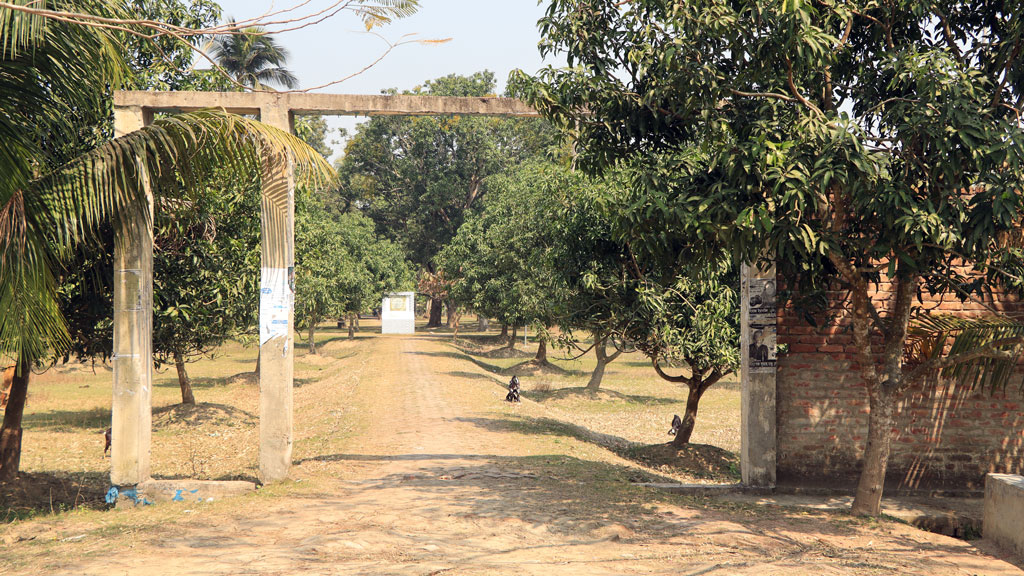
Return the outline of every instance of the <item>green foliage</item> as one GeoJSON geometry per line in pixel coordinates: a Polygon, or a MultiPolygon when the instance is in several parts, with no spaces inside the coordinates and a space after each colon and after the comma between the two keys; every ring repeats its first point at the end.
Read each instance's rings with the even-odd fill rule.
{"type": "Polygon", "coordinates": [[[294,128],[296,136],[315,150],[325,158],[329,158],[333,152],[326,140],[328,127],[326,122],[322,116],[316,115],[309,116],[301,116],[297,118],[294,123],[294,128]]]}
{"type": "Polygon", "coordinates": [[[187,202],[163,201],[156,215],[154,262],[154,308],[153,347],[156,364],[173,363],[175,355],[188,359],[208,352],[225,341],[254,326],[258,303],[260,252],[259,220],[261,192],[260,178],[252,173],[248,179],[232,178],[233,187],[225,181],[207,187],[204,193],[187,202]]]}
{"type": "MultiPolygon", "coordinates": [[[[854,511],[878,514],[896,399],[925,372],[903,368],[909,320],[919,308],[918,292],[985,298],[997,285],[1020,289],[1021,254],[1007,238],[1017,238],[1024,215],[1024,135],[1020,119],[1024,92],[1024,65],[1021,58],[1024,18],[1019,8],[997,0],[974,2],[807,2],[767,0],[633,0],[553,0],[541,24],[543,53],[564,52],[570,68],[542,70],[534,77],[515,72],[509,85],[577,142],[580,166],[596,174],[623,163],[634,170],[630,185],[637,229],[645,230],[644,249],[656,254],[672,244],[674,236],[708,239],[712,255],[720,246],[743,262],[772,258],[791,289],[804,294],[838,285],[850,291],[853,336],[871,402],[870,438],[854,511]],[[871,299],[871,287],[891,279],[894,296],[885,302],[871,299]]],[[[944,361],[993,368],[985,358],[1019,352],[1018,342],[1007,338],[1001,347],[981,338],[979,350],[960,350],[944,361]]]]}
{"type": "Polygon", "coordinates": [[[557,198],[550,193],[560,190],[559,182],[573,179],[570,174],[542,164],[530,164],[505,175],[493,176],[488,183],[490,191],[482,212],[469,218],[460,228],[456,236],[437,258],[438,265],[451,285],[449,295],[457,303],[508,325],[538,324],[542,327],[555,325],[567,288],[559,269],[562,253],[552,211],[558,207],[557,198]]]}
{"type": "Polygon", "coordinates": [[[784,3],[750,0],[739,2],[632,2],[556,0],[541,24],[544,52],[565,52],[572,68],[542,70],[535,78],[514,74],[513,87],[577,140],[581,165],[596,172],[622,161],[636,168],[632,200],[647,207],[634,224],[643,228],[648,217],[656,223],[644,234],[651,250],[670,244],[670,230],[723,243],[748,262],[770,252],[783,275],[805,291],[836,280],[848,285],[877,282],[883,275],[921,283],[930,293],[983,294],[987,285],[1018,282],[989,264],[1015,255],[999,239],[1015,231],[1024,216],[1024,197],[1016,191],[1024,177],[1024,139],[1015,108],[1024,85],[1017,53],[1024,24],[1019,16],[1004,17],[1000,2],[952,3],[944,8],[909,1],[878,5],[784,3]]]}
{"type": "Polygon", "coordinates": [[[713,266],[676,257],[660,260],[649,254],[633,254],[629,245],[636,231],[630,227],[630,206],[624,202],[621,176],[598,181],[552,163],[529,163],[489,181],[491,191],[480,214],[470,218],[438,257],[439,267],[451,284],[450,295],[457,303],[511,325],[533,323],[542,327],[558,325],[567,331],[582,331],[633,343],[649,357],[669,365],[685,364],[699,371],[717,369],[723,374],[734,370],[738,362],[738,322],[735,272],[724,257],[713,266]]]}
{"type": "Polygon", "coordinates": [[[362,21],[368,31],[374,28],[391,23],[393,20],[408,17],[416,13],[419,8],[419,0],[357,0],[349,9],[355,11],[362,21]]]}
{"type": "MultiPolygon", "coordinates": [[[[349,141],[340,168],[341,192],[350,203],[360,206],[376,224],[379,233],[403,246],[409,259],[422,269],[432,270],[434,256],[452,239],[468,213],[474,210],[488,190],[487,178],[545,151],[553,141],[553,135],[543,122],[532,120],[452,116],[446,117],[416,117],[380,116],[360,125],[354,137],[349,141]]],[[[492,94],[495,86],[492,72],[482,72],[467,76],[449,76],[437,79],[406,93],[451,96],[484,96],[492,94]]]]}
{"type": "MultiPolygon", "coordinates": [[[[40,190],[40,174],[47,174],[105,138],[101,130],[82,127],[97,125],[107,112],[105,86],[119,84],[128,70],[118,56],[118,42],[108,31],[51,23],[39,17],[0,7],[0,175],[0,314],[0,355],[19,359],[23,352],[30,358],[42,357],[54,342],[67,343],[67,336],[55,297],[57,287],[54,272],[66,246],[54,245],[54,239],[81,231],[76,222],[88,219],[109,205],[109,196],[100,201],[78,194],[63,194],[49,187],[40,190]]],[[[122,15],[111,3],[98,1],[60,3],[56,5],[116,17],[122,15]]]]}
{"type": "MultiPolygon", "coordinates": [[[[232,83],[219,72],[212,70],[195,70],[196,50],[210,39],[201,35],[187,37],[183,39],[168,35],[151,39],[125,33],[122,42],[131,73],[122,89],[175,91],[180,90],[215,91],[227,91],[232,89],[232,83]]],[[[126,8],[135,18],[156,21],[185,28],[199,30],[216,25],[221,18],[221,6],[212,0],[130,0],[126,8]]]]}
{"type": "Polygon", "coordinates": [[[638,310],[622,332],[623,336],[652,360],[663,366],[685,366],[695,375],[715,371],[724,375],[739,369],[739,342],[737,294],[735,288],[736,275],[689,270],[690,276],[677,276],[674,282],[668,285],[657,283],[640,283],[636,286],[638,310]]]}
{"type": "Polygon", "coordinates": [[[334,214],[323,207],[319,197],[303,198],[296,211],[296,323],[299,328],[308,328],[328,319],[371,310],[378,306],[386,293],[411,287],[412,276],[401,249],[395,243],[376,237],[372,221],[357,212],[334,214]]]}
{"type": "MultiPolygon", "coordinates": [[[[248,171],[259,166],[259,155],[265,148],[294,151],[298,163],[312,167],[311,176],[322,178],[331,169],[320,159],[312,158],[298,140],[252,121],[213,112],[203,112],[162,119],[147,128],[81,154],[82,150],[101,142],[102,130],[94,128],[107,109],[107,88],[121,84],[127,70],[113,35],[107,29],[53,22],[0,7],[0,75],[2,79],[0,105],[0,165],[5,176],[0,185],[0,206],[4,207],[0,236],[0,308],[0,355],[40,358],[52,349],[66,349],[70,339],[57,300],[56,270],[78,242],[96,238],[101,224],[138,205],[142,178],[152,177],[158,185],[179,180],[189,190],[199,189],[211,169],[248,171]]],[[[63,8],[117,17],[122,15],[107,2],[60,3],[63,8]]]]}
{"type": "Polygon", "coordinates": [[[934,316],[921,314],[911,322],[908,338],[906,359],[908,367],[929,375],[935,374],[941,369],[941,375],[971,389],[989,387],[993,390],[1006,384],[1014,375],[1024,339],[1024,326],[1019,322],[1000,317],[966,318],[941,315],[934,316]],[[974,355],[972,361],[952,362],[948,359],[963,358],[974,355]]]}

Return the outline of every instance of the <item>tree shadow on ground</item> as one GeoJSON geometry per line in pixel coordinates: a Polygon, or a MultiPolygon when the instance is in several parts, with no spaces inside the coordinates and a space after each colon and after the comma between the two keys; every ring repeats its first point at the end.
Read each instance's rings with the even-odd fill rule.
{"type": "MultiPolygon", "coordinates": [[[[322,340],[318,338],[317,339],[316,345],[318,349],[336,342],[342,342],[351,340],[348,337],[347,332],[334,335],[322,340]]],[[[295,342],[296,347],[304,348],[308,350],[308,339],[296,337],[295,342]]],[[[354,338],[350,341],[358,341],[359,339],[360,332],[356,332],[354,338]]],[[[299,335],[297,331],[295,335],[299,335]]]]}
{"type": "Polygon", "coordinates": [[[293,378],[293,388],[297,389],[313,383],[319,382],[321,378],[293,378]]]}
{"type": "Polygon", "coordinates": [[[351,358],[356,356],[361,353],[357,350],[341,351],[337,351],[341,353],[336,354],[334,350],[328,350],[321,352],[321,355],[336,360],[343,360],[351,358]]]}
{"type": "Polygon", "coordinates": [[[695,478],[730,483],[739,481],[739,460],[736,454],[714,446],[699,444],[691,444],[678,449],[668,444],[641,445],[617,436],[594,431],[582,426],[553,418],[513,415],[503,418],[456,418],[461,422],[467,422],[494,432],[515,432],[525,434],[562,436],[599,446],[623,458],[652,470],[695,478]]]}
{"type": "Polygon", "coordinates": [[[483,362],[467,354],[452,352],[432,352],[408,351],[402,354],[406,354],[448,358],[468,361],[489,372],[496,374],[503,374],[504,369],[499,366],[483,362]]]}
{"type": "Polygon", "coordinates": [[[331,454],[314,456],[293,460],[293,465],[301,465],[308,462],[332,462],[355,461],[380,462],[411,461],[456,460],[482,460],[489,461],[499,457],[495,455],[483,454],[443,454],[416,453],[412,454],[383,455],[363,454],[331,454]]]}
{"type": "Polygon", "coordinates": [[[536,354],[514,347],[509,347],[505,341],[495,338],[491,340],[477,342],[460,339],[449,343],[449,345],[464,353],[483,358],[492,359],[527,358],[533,357],[536,354]]]}
{"type": "Polygon", "coordinates": [[[111,411],[108,407],[87,409],[78,411],[64,410],[53,410],[45,412],[29,413],[24,415],[22,425],[26,429],[60,431],[70,428],[94,429],[101,432],[111,425],[111,411]]]}
{"type": "Polygon", "coordinates": [[[650,405],[663,405],[678,404],[682,401],[677,398],[662,397],[642,395],[631,395],[604,388],[596,390],[590,390],[585,387],[557,388],[549,391],[535,390],[531,392],[530,399],[542,403],[553,400],[562,400],[577,397],[599,400],[607,400],[650,405]]]}
{"type": "MultiPolygon", "coordinates": [[[[191,386],[193,390],[206,390],[226,386],[239,375],[227,377],[215,377],[217,378],[206,377],[190,378],[191,386]]],[[[172,388],[179,389],[180,385],[176,375],[168,370],[162,374],[157,373],[157,376],[163,376],[166,378],[154,378],[154,386],[158,388],[172,388]]]]}
{"type": "MultiPolygon", "coordinates": [[[[414,454],[401,456],[336,454],[315,458],[319,461],[338,462],[411,460],[425,465],[357,482],[360,491],[401,489],[421,502],[444,501],[450,516],[473,518],[489,527],[491,521],[520,530],[531,540],[519,551],[546,546],[543,536],[553,534],[572,536],[559,546],[591,545],[604,542],[610,545],[639,543],[652,555],[659,545],[676,550],[680,561],[698,568],[728,559],[726,563],[688,573],[733,572],[738,568],[766,567],[781,560],[795,573],[809,572],[822,565],[845,566],[858,572],[903,573],[908,565],[925,574],[934,554],[951,548],[893,533],[865,549],[864,538],[877,531],[877,521],[854,518],[845,512],[778,508],[752,504],[736,504],[711,498],[675,495],[634,484],[665,480],[632,467],[555,454],[514,457],[492,455],[414,454]],[[917,551],[917,558],[906,558],[907,549],[917,551]],[[844,545],[850,536],[860,536],[860,540],[844,545]],[[458,499],[450,497],[457,489],[458,499]]],[[[632,567],[643,560],[630,559],[632,567]]]]}
{"type": "Polygon", "coordinates": [[[548,374],[568,376],[582,376],[587,373],[583,371],[565,369],[555,364],[549,363],[538,364],[533,360],[528,360],[509,367],[501,372],[507,375],[510,374],[516,375],[525,374],[535,375],[536,374],[548,374]]]}
{"type": "Polygon", "coordinates": [[[38,516],[64,512],[77,508],[104,509],[109,507],[104,500],[109,484],[109,474],[99,472],[88,472],[75,474],[29,473],[22,472],[13,482],[0,483],[0,518],[4,524],[38,516]]]}
{"type": "Polygon", "coordinates": [[[239,474],[226,474],[212,478],[198,478],[195,476],[183,474],[153,474],[152,477],[155,480],[197,480],[223,482],[243,481],[255,483],[258,487],[261,483],[256,476],[249,474],[239,474]]]}
{"type": "Polygon", "coordinates": [[[543,435],[549,435],[569,437],[615,451],[624,450],[634,444],[623,438],[590,430],[582,426],[548,417],[539,417],[516,415],[511,415],[503,418],[459,417],[455,421],[469,423],[494,432],[515,432],[524,434],[543,435]]]}
{"type": "Polygon", "coordinates": [[[443,374],[456,378],[459,378],[475,380],[482,380],[493,383],[504,388],[505,384],[502,379],[497,378],[491,375],[474,372],[458,371],[450,371],[443,374]]]}
{"type": "Polygon", "coordinates": [[[466,354],[454,352],[436,352],[414,351],[404,351],[403,354],[412,355],[434,357],[447,358],[465,360],[472,360],[472,358],[466,354]]]}

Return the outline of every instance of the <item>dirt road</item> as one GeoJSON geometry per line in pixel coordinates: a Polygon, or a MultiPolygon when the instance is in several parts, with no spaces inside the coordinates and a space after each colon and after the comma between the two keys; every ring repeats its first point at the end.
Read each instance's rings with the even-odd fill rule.
{"type": "Polygon", "coordinates": [[[983,553],[971,544],[883,521],[866,521],[835,514],[768,510],[676,497],[631,486],[629,480],[637,471],[606,450],[550,426],[532,428],[531,422],[558,420],[545,407],[528,401],[517,407],[504,403],[500,380],[456,352],[438,336],[369,338],[352,358],[322,361],[323,378],[296,389],[296,483],[205,510],[188,511],[162,506],[155,512],[109,512],[112,522],[124,522],[127,514],[153,514],[153,520],[136,529],[114,529],[95,522],[81,539],[55,544],[36,565],[18,572],[96,575],[203,574],[373,574],[420,575],[787,574],[1023,574],[1018,568],[983,553]]]}

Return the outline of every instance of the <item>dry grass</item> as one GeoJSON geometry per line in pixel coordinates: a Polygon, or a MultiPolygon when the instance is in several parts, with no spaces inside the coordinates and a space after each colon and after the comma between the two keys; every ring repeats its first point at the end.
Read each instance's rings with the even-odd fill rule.
{"type": "MultiPolygon", "coordinates": [[[[504,382],[514,373],[521,377],[524,398],[542,404],[555,422],[562,422],[599,435],[620,440],[622,448],[664,443],[672,415],[682,411],[686,390],[659,379],[641,355],[625,355],[609,366],[600,392],[590,395],[584,388],[595,361],[590,356],[575,360],[563,358],[557,350],[550,352],[551,368],[538,368],[528,362],[536,350],[536,343],[506,351],[496,343],[496,330],[485,334],[462,331],[459,340],[451,343],[453,373],[473,363],[493,374],[496,381],[504,382]]],[[[182,406],[175,371],[169,368],[155,373],[153,410],[152,475],[158,478],[255,479],[258,442],[258,383],[253,372],[257,348],[232,342],[219,349],[214,356],[188,365],[198,405],[182,406]]],[[[26,411],[22,470],[48,489],[34,496],[11,492],[0,503],[10,518],[65,509],[84,503],[98,508],[109,471],[109,459],[103,455],[103,432],[110,422],[112,372],[109,366],[72,364],[57,366],[32,378],[26,411]]],[[[321,355],[308,355],[305,342],[296,343],[295,386],[306,391],[296,396],[296,458],[340,450],[340,443],[359,427],[363,416],[352,406],[324,412],[317,391],[333,395],[358,386],[361,372],[372,359],[359,356],[362,343],[379,334],[379,322],[363,320],[364,328],[350,341],[345,330],[325,326],[316,334],[321,355]],[[345,369],[332,372],[340,360],[345,369]]],[[[727,381],[707,393],[693,438],[694,443],[714,445],[732,453],[739,450],[739,392],[735,382],[727,381]]]]}
{"type": "MultiPolygon", "coordinates": [[[[641,353],[624,354],[608,366],[600,390],[595,394],[588,393],[585,388],[596,361],[591,353],[573,361],[560,351],[549,351],[549,360],[556,369],[540,370],[523,362],[523,357],[531,358],[536,351],[535,341],[525,348],[520,341],[517,345],[518,354],[507,358],[493,357],[486,339],[463,334],[459,342],[453,344],[453,349],[465,354],[479,366],[506,380],[514,374],[520,375],[524,398],[536,401],[564,415],[574,423],[602,433],[617,436],[637,444],[660,444],[672,439],[667,435],[673,415],[684,412],[687,391],[685,387],[667,382],[659,378],[641,353]]],[[[740,450],[740,395],[738,375],[731,375],[709,390],[702,398],[696,426],[691,441],[696,444],[708,444],[734,453],[740,450]]]]}
{"type": "MultiPolygon", "coordinates": [[[[522,567],[544,564],[543,574],[579,574],[599,566],[609,573],[669,573],[681,566],[760,569],[798,573],[819,572],[824,561],[843,574],[936,573],[1001,573],[968,546],[880,520],[869,523],[823,512],[779,511],[750,504],[730,505],[654,491],[632,483],[681,474],[671,466],[689,457],[689,468],[711,469],[729,458],[725,448],[697,447],[681,456],[665,446],[670,415],[681,410],[685,391],[659,381],[643,359],[628,356],[612,365],[602,391],[592,397],[583,391],[591,361],[555,361],[557,369],[522,372],[524,403],[504,403],[504,384],[529,353],[503,358],[485,356],[494,343],[456,347],[446,335],[377,339],[370,326],[352,342],[336,331],[324,330],[322,356],[308,356],[300,345],[296,355],[295,436],[291,481],[264,487],[252,495],[185,508],[173,504],[107,511],[38,508],[41,517],[0,527],[0,540],[5,546],[0,572],[109,574],[207,573],[235,573],[256,562],[283,574],[342,569],[351,573],[390,573],[440,560],[474,573],[525,573],[522,567]],[[311,556],[312,546],[338,556],[311,556]]],[[[196,392],[200,408],[176,408],[177,388],[171,374],[161,374],[155,398],[154,474],[208,477],[249,477],[255,465],[255,382],[245,375],[255,358],[254,350],[227,347],[219,359],[197,363],[193,372],[210,383],[196,392]]],[[[46,470],[66,474],[62,467],[76,462],[91,483],[105,488],[106,467],[99,431],[109,416],[109,375],[71,376],[58,370],[34,382],[25,446],[33,482],[46,470]],[[61,440],[77,441],[88,454],[64,454],[61,440]]],[[[699,438],[738,436],[738,391],[727,385],[708,399],[698,425],[699,438]],[[707,418],[717,408],[733,418],[707,418]]]]}

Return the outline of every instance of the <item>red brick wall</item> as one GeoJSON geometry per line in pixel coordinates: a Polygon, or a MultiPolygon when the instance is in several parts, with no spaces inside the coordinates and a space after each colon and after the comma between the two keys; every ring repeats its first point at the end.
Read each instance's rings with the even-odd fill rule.
{"type": "MultiPolygon", "coordinates": [[[[781,484],[848,486],[855,485],[866,441],[869,409],[866,390],[860,378],[846,312],[846,293],[830,293],[832,309],[817,318],[819,325],[814,328],[790,308],[779,310],[778,344],[788,346],[788,352],[779,355],[777,381],[778,478],[781,484]]],[[[892,487],[916,489],[976,490],[982,488],[986,472],[1024,473],[1024,398],[1018,377],[1004,392],[970,391],[947,384],[922,385],[912,390],[899,405],[886,484],[892,487]]],[[[943,300],[925,298],[927,308],[946,314],[976,315],[985,313],[985,306],[948,297],[943,300]]],[[[997,307],[1011,311],[1024,310],[1020,302],[1005,300],[997,307]]],[[[883,284],[875,298],[882,304],[891,295],[883,284]]]]}

